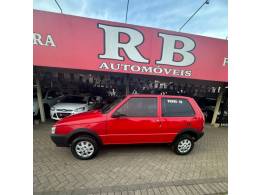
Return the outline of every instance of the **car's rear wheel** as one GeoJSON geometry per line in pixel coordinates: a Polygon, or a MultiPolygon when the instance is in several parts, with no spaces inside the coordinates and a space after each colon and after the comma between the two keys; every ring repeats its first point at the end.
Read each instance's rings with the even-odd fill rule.
{"type": "Polygon", "coordinates": [[[91,159],[97,155],[98,149],[98,145],[95,139],[89,136],[82,136],[73,140],[71,146],[71,151],[74,157],[81,160],[87,160],[91,159]]]}
{"type": "Polygon", "coordinates": [[[175,153],[179,155],[185,155],[191,152],[194,146],[194,142],[193,138],[189,135],[188,134],[184,134],[182,135],[175,140],[172,146],[172,148],[175,153]]]}

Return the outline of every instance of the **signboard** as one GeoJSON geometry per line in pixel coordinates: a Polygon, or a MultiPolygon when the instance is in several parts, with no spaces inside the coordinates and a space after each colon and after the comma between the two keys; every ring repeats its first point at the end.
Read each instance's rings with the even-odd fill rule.
{"type": "Polygon", "coordinates": [[[227,62],[228,56],[227,40],[218,39],[165,30],[126,24],[80,17],[34,10],[34,22],[33,45],[34,49],[33,62],[35,66],[39,66],[100,71],[116,72],[132,74],[139,74],[186,78],[227,82],[228,69],[227,62]]]}

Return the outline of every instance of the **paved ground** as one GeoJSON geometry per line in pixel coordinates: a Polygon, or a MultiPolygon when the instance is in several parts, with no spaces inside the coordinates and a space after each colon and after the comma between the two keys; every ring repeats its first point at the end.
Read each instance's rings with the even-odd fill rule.
{"type": "Polygon", "coordinates": [[[167,145],[146,145],[108,146],[103,148],[95,159],[87,161],[81,161],[74,158],[71,154],[69,148],[58,148],[50,140],[49,135],[51,123],[34,125],[34,194],[119,194],[219,194],[227,194],[227,176],[228,172],[227,153],[227,128],[212,128],[207,126],[205,132],[205,136],[195,144],[194,150],[188,156],[179,156],[174,154],[167,145]]]}

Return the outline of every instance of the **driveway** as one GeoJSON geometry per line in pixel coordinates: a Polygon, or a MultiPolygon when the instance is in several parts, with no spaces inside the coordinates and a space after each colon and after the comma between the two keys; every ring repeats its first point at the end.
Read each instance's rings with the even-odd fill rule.
{"type": "Polygon", "coordinates": [[[227,190],[228,160],[228,147],[227,143],[228,133],[227,127],[215,128],[206,125],[204,137],[196,143],[193,151],[188,156],[178,156],[170,150],[169,146],[164,144],[107,146],[103,147],[95,159],[87,161],[83,161],[75,159],[70,152],[70,148],[59,148],[54,145],[49,137],[50,129],[52,122],[47,123],[34,126],[34,138],[33,142],[34,146],[33,150],[34,154],[34,194],[136,194],[225,194],[227,190]]]}

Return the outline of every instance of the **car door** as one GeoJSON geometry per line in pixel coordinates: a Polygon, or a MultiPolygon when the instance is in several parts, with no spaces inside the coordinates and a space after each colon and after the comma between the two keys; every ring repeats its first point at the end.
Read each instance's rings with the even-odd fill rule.
{"type": "Polygon", "coordinates": [[[159,106],[157,97],[130,97],[127,101],[111,114],[107,121],[107,144],[122,144],[143,143],[147,143],[160,142],[160,137],[157,135],[161,133],[160,132],[161,124],[158,117],[159,106]]]}
{"type": "Polygon", "coordinates": [[[167,138],[169,138],[168,142],[172,141],[179,132],[184,129],[190,128],[192,127],[193,119],[194,121],[195,112],[187,99],[181,98],[174,98],[162,97],[161,99],[162,115],[161,119],[162,125],[163,125],[169,130],[167,130],[170,136],[167,138]]]}

